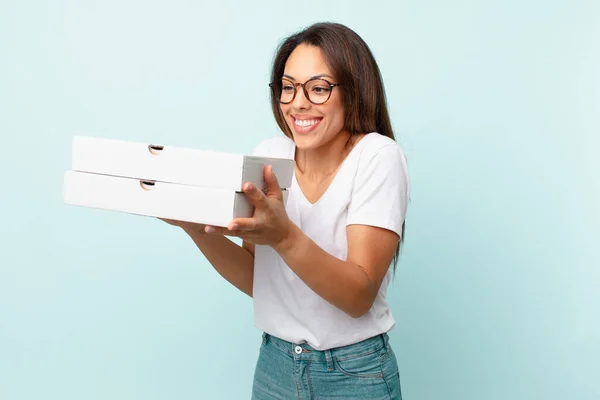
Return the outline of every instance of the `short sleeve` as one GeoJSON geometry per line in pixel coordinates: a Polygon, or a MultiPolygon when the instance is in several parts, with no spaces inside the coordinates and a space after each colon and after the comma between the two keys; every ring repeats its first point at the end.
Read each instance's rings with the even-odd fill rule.
{"type": "Polygon", "coordinates": [[[408,169],[405,156],[400,146],[394,143],[380,148],[371,155],[361,154],[352,190],[347,219],[347,225],[357,224],[375,226],[393,231],[402,236],[402,225],[405,219],[410,195],[410,185],[408,169]]]}

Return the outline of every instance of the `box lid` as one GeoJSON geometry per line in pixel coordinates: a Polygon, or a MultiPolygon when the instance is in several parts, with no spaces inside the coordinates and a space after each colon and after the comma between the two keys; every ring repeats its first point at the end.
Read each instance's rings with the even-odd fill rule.
{"type": "Polygon", "coordinates": [[[263,167],[271,164],[281,189],[290,188],[294,169],[294,159],[260,157],[240,154],[172,146],[84,136],[74,136],[72,144],[72,170],[76,171],[189,185],[242,191],[242,185],[246,182],[251,182],[262,190],[266,188],[263,176],[263,167]]]}

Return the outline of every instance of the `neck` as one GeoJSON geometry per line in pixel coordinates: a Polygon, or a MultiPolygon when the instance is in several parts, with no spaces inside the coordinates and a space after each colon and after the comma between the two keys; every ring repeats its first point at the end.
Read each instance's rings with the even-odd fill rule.
{"type": "Polygon", "coordinates": [[[346,157],[353,146],[353,141],[350,134],[345,132],[341,132],[328,143],[315,149],[296,149],[296,165],[297,169],[302,175],[316,179],[322,179],[327,177],[334,173],[346,157]]]}

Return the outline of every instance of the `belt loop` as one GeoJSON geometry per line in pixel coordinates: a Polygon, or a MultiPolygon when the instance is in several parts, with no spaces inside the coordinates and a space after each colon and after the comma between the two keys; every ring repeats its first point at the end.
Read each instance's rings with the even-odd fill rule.
{"type": "Polygon", "coordinates": [[[325,355],[327,364],[328,371],[333,371],[333,361],[331,353],[331,350],[327,349],[328,350],[324,350],[325,355]]]}
{"type": "Polygon", "coordinates": [[[266,345],[268,337],[268,334],[265,332],[263,332],[262,337],[262,344],[265,345],[266,345]]]}
{"type": "Polygon", "coordinates": [[[382,333],[381,336],[383,342],[384,348],[386,348],[388,347],[389,339],[389,335],[388,337],[387,333],[382,333]]]}

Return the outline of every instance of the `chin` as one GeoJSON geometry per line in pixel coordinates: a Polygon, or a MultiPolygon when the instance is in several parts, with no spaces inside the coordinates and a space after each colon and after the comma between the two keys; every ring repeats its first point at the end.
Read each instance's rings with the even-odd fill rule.
{"type": "Polygon", "coordinates": [[[320,141],[318,136],[313,135],[301,134],[297,133],[292,130],[292,138],[295,143],[296,148],[304,150],[313,149],[317,148],[321,145],[321,141],[320,141]]]}

